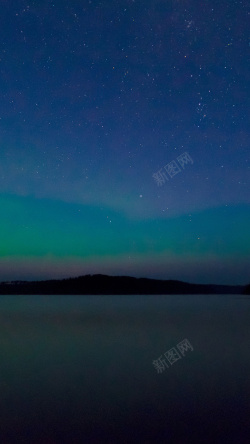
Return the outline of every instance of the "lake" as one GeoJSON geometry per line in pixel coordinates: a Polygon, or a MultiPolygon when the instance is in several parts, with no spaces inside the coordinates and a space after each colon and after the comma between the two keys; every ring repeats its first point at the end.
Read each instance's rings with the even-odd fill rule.
{"type": "Polygon", "coordinates": [[[250,297],[239,295],[197,295],[137,296],[0,296],[0,340],[1,348],[0,375],[0,401],[1,419],[0,442],[4,444],[13,443],[51,444],[56,443],[170,443],[183,444],[250,443],[250,297]]]}

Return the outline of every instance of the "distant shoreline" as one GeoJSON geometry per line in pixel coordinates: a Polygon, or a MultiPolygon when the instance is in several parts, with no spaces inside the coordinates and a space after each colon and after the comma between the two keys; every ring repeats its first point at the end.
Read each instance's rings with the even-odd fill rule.
{"type": "Polygon", "coordinates": [[[196,284],[173,280],[162,280],[143,278],[137,278],[126,276],[110,276],[99,274],[94,275],[87,275],[78,277],[59,280],[33,281],[18,281],[4,282],[0,283],[0,295],[57,295],[140,295],[195,294],[250,294],[250,285],[233,286],[229,285],[196,284]]]}

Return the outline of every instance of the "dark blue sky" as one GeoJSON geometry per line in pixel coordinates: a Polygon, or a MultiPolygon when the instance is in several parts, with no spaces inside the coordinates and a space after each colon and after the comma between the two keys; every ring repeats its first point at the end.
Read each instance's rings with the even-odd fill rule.
{"type": "Polygon", "coordinates": [[[247,283],[249,279],[250,244],[249,239],[249,176],[249,6],[246,1],[129,1],[57,1],[29,2],[8,0],[1,2],[0,52],[1,84],[0,119],[0,159],[1,237],[0,241],[1,267],[0,279],[41,278],[84,274],[88,272],[102,272],[139,276],[183,279],[196,282],[247,283]]]}

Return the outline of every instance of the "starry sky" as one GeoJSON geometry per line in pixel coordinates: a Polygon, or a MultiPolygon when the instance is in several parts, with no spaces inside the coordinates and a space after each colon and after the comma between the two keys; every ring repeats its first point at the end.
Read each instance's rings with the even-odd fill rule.
{"type": "Polygon", "coordinates": [[[250,280],[250,193],[249,132],[249,6],[247,1],[149,0],[107,0],[103,1],[67,0],[44,1],[1,0],[0,23],[0,280],[63,278],[96,273],[183,280],[196,283],[247,284],[250,280]]]}

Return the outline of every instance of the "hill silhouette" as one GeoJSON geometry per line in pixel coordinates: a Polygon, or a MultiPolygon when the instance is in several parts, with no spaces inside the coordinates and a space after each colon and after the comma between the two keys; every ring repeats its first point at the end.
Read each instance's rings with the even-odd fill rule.
{"type": "Polygon", "coordinates": [[[162,280],[143,278],[137,278],[126,276],[110,276],[99,274],[94,275],[87,275],[78,277],[59,280],[33,281],[20,281],[4,282],[0,283],[0,295],[14,294],[19,295],[23,294],[44,295],[50,294],[59,295],[125,295],[140,294],[144,295],[169,294],[244,294],[247,288],[250,289],[250,286],[238,286],[202,284],[193,284],[175,280],[162,280]]]}
{"type": "Polygon", "coordinates": [[[250,295],[250,284],[248,284],[244,289],[243,293],[247,295],[250,295]]]}

